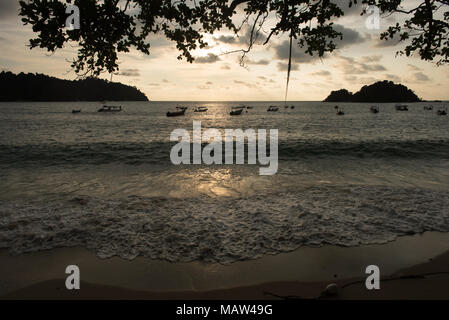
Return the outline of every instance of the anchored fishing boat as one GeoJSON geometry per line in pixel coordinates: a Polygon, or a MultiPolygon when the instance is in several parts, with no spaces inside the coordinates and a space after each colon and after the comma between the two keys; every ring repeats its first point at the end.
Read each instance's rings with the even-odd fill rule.
{"type": "Polygon", "coordinates": [[[447,109],[442,110],[444,109],[440,110],[438,110],[437,113],[437,115],[442,116],[448,115],[447,114],[447,109]]]}
{"type": "Polygon", "coordinates": [[[194,112],[204,112],[208,111],[208,108],[204,106],[201,106],[196,108],[195,107],[194,112]]]}
{"type": "Polygon", "coordinates": [[[395,107],[396,110],[399,111],[408,111],[408,105],[406,105],[396,104],[395,107]]]}
{"type": "Polygon", "coordinates": [[[344,111],[339,109],[339,106],[337,105],[333,108],[337,110],[336,115],[342,116],[343,114],[344,116],[344,111]]]}
{"type": "Polygon", "coordinates": [[[101,112],[118,112],[122,111],[122,107],[120,106],[109,106],[105,105],[103,106],[99,109],[96,111],[101,112]]]}
{"type": "Polygon", "coordinates": [[[279,107],[275,106],[271,105],[273,106],[268,106],[270,107],[266,110],[269,112],[275,112],[279,110],[279,107]]]}
{"type": "Polygon", "coordinates": [[[379,113],[379,107],[375,106],[371,106],[370,109],[371,112],[374,113],[379,113]]]}
{"type": "Polygon", "coordinates": [[[168,111],[166,114],[167,117],[182,116],[184,115],[186,110],[187,110],[187,107],[176,107],[178,111],[174,111],[172,112],[168,111]]]}
{"type": "Polygon", "coordinates": [[[230,115],[241,115],[243,110],[243,108],[238,108],[240,109],[231,110],[230,115]]]}
{"type": "Polygon", "coordinates": [[[73,115],[75,113],[80,113],[81,111],[81,109],[73,109],[72,111],[73,115]]]}

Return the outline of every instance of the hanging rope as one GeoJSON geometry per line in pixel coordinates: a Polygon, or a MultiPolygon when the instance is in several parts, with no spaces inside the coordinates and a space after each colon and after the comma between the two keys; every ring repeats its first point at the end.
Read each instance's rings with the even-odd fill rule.
{"type": "Polygon", "coordinates": [[[290,35],[289,52],[288,70],[287,75],[286,89],[285,93],[284,106],[286,106],[286,104],[288,92],[289,81],[291,68],[292,48],[292,37],[293,33],[291,29],[290,35]]]}

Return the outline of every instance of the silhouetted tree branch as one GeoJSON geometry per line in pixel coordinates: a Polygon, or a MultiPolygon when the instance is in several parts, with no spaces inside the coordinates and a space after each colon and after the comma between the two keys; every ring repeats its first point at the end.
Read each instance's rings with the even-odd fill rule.
{"type": "MultiPolygon", "coordinates": [[[[251,40],[248,48],[243,53],[249,52],[253,46],[254,34],[261,31],[269,16],[274,18],[275,22],[269,31],[264,44],[270,43],[272,36],[286,33],[296,40],[306,53],[322,57],[326,52],[331,52],[336,49],[335,39],[342,38],[342,34],[334,30],[332,21],[344,14],[342,7],[330,0],[186,0],[106,0],[102,1],[90,0],[76,0],[72,2],[80,8],[81,16],[81,28],[77,30],[68,30],[64,28],[67,15],[65,11],[67,4],[62,0],[21,0],[20,5],[20,15],[24,24],[30,24],[38,37],[30,40],[30,48],[40,47],[52,52],[63,47],[68,42],[75,42],[78,46],[78,53],[71,65],[77,73],[89,73],[96,76],[105,71],[112,73],[118,70],[118,52],[128,52],[132,47],[145,54],[150,54],[150,34],[161,34],[173,41],[180,52],[178,59],[184,58],[191,63],[194,59],[192,53],[195,49],[207,47],[204,36],[225,28],[237,34],[243,26],[236,23],[239,10],[243,21],[250,21],[249,17],[256,17],[251,30],[251,40]]],[[[391,26],[381,35],[381,39],[389,39],[399,35],[401,41],[408,40],[406,47],[400,53],[409,56],[417,52],[421,59],[443,64],[448,62],[449,41],[448,36],[449,25],[448,1],[426,0],[408,11],[403,8],[404,0],[362,0],[361,3],[378,5],[383,14],[402,13],[408,16],[405,23],[391,26]],[[410,33],[413,29],[418,33],[410,33]]],[[[352,6],[358,0],[347,0],[348,6],[352,6]]]]}

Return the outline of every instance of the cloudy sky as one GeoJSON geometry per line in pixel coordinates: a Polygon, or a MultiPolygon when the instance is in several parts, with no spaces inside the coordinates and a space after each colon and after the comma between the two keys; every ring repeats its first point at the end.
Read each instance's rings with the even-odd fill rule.
{"type": "MultiPolygon", "coordinates": [[[[151,54],[146,56],[135,51],[120,55],[120,73],[113,76],[113,80],[136,86],[152,100],[283,100],[284,96],[288,55],[288,40],[285,35],[274,38],[266,46],[256,45],[246,59],[246,67],[239,66],[239,53],[225,54],[230,51],[246,48],[248,38],[246,30],[238,37],[224,31],[207,37],[209,47],[195,52],[196,62],[192,63],[177,60],[178,51],[173,43],[157,36],[150,37],[151,47],[151,54]]],[[[343,33],[344,39],[338,42],[339,49],[322,59],[307,55],[296,45],[293,51],[293,60],[288,99],[297,101],[308,100],[323,100],[331,90],[345,88],[356,92],[361,86],[385,79],[404,84],[413,90],[423,99],[434,99],[449,100],[449,66],[437,67],[433,63],[424,62],[416,58],[396,57],[395,52],[404,46],[393,41],[387,42],[379,41],[379,34],[390,25],[404,18],[400,16],[381,17],[379,30],[367,28],[365,22],[368,17],[359,15],[362,7],[354,7],[346,12],[345,16],[335,21],[337,30],[343,33]]],[[[76,48],[69,45],[62,50],[52,54],[40,49],[29,50],[26,46],[33,34],[29,26],[23,26],[18,17],[16,0],[0,0],[0,69],[15,72],[27,72],[48,74],[60,78],[73,79],[77,76],[70,69],[69,61],[75,56],[76,48]]]]}

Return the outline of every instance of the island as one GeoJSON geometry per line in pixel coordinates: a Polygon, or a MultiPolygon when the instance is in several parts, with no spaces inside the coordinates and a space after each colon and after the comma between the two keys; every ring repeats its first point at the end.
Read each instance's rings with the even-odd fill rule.
{"type": "Polygon", "coordinates": [[[345,89],[341,89],[336,91],[332,91],[328,97],[323,102],[375,102],[380,103],[403,102],[418,102],[422,101],[412,90],[401,84],[396,84],[391,81],[383,80],[370,85],[363,86],[359,91],[354,94],[345,89]]]}
{"type": "Polygon", "coordinates": [[[4,71],[0,73],[0,101],[4,102],[17,101],[148,101],[146,95],[133,86],[125,85],[121,83],[107,81],[102,79],[89,77],[77,80],[66,80],[57,78],[42,74],[24,73],[15,74],[11,72],[4,71]]]}

